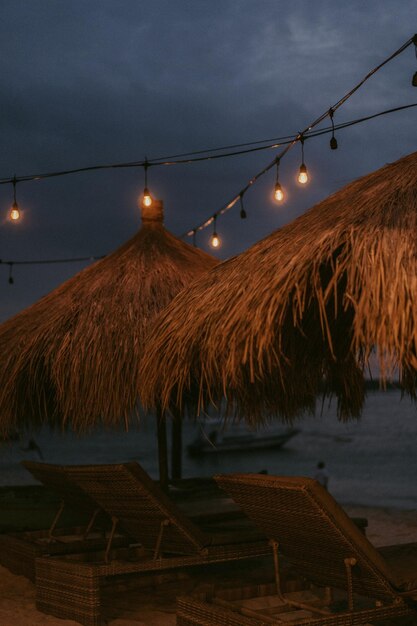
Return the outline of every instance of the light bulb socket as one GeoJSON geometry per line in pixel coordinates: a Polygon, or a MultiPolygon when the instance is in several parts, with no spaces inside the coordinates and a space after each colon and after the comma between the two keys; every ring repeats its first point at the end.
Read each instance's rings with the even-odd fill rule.
{"type": "Polygon", "coordinates": [[[412,86],[417,87],[417,72],[415,72],[412,78],[412,86]]]}
{"type": "Polygon", "coordinates": [[[305,174],[307,173],[307,169],[305,163],[304,165],[304,161],[300,166],[299,171],[300,174],[305,174]]]}
{"type": "Polygon", "coordinates": [[[336,150],[338,147],[338,143],[336,137],[332,136],[330,140],[330,147],[332,150],[336,150]]]}

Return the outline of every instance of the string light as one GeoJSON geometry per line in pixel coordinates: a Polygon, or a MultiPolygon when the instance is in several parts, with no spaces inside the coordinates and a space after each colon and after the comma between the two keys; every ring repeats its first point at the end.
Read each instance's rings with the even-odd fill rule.
{"type": "Polygon", "coordinates": [[[9,217],[12,222],[16,222],[20,220],[21,215],[20,210],[18,204],[16,200],[16,185],[17,183],[16,179],[16,175],[13,180],[13,192],[14,200],[11,208],[9,213],[9,217]]]}
{"type": "Polygon", "coordinates": [[[80,262],[87,261],[94,261],[103,259],[104,255],[99,256],[78,257],[68,258],[55,259],[35,260],[26,260],[20,261],[4,260],[0,259],[0,265],[9,265],[9,276],[8,280],[9,284],[14,284],[13,269],[15,265],[19,266],[24,265],[36,265],[63,264],[80,262]]]}
{"type": "Polygon", "coordinates": [[[282,187],[279,181],[279,168],[280,160],[277,156],[276,163],[276,180],[274,190],[274,199],[278,202],[282,202],[284,198],[284,195],[282,187]]]}
{"type": "MultiPolygon", "coordinates": [[[[410,38],[388,57],[370,71],[351,89],[331,107],[335,111],[345,104],[346,101],[351,97],[377,72],[383,67],[399,55],[412,44],[417,41],[417,34],[410,38]]],[[[326,131],[311,133],[312,129],[321,123],[328,115],[328,110],[327,110],[313,121],[300,133],[293,140],[289,142],[279,155],[280,159],[287,154],[290,149],[305,135],[312,136],[317,136],[326,131]]],[[[273,167],[277,160],[275,159],[254,176],[250,180],[240,193],[245,191],[257,180],[273,167]]],[[[233,207],[239,197],[239,194],[222,206],[214,215],[219,215],[224,213],[233,207]]],[[[307,169],[304,163],[304,167],[300,167],[300,171],[299,175],[303,181],[301,184],[305,184],[308,179],[307,169]]],[[[206,227],[206,220],[194,228],[201,230],[206,227]]],[[[190,231],[186,231],[181,237],[189,236],[190,231]]]]}
{"type": "Polygon", "coordinates": [[[330,140],[330,147],[332,150],[336,150],[338,148],[338,144],[337,139],[336,139],[334,134],[335,130],[333,116],[334,116],[334,112],[332,108],[330,108],[329,111],[329,116],[331,121],[332,129],[332,136],[330,140]]]}
{"type": "Polygon", "coordinates": [[[300,139],[299,140],[301,145],[302,157],[302,162],[299,169],[298,177],[297,179],[300,184],[304,185],[308,182],[309,178],[307,168],[304,162],[304,140],[305,142],[303,135],[300,135],[300,139]]]}
{"type": "Polygon", "coordinates": [[[216,231],[216,224],[217,216],[213,216],[213,233],[211,238],[210,243],[213,248],[218,248],[220,245],[220,239],[216,231]]]}
{"type": "Polygon", "coordinates": [[[145,185],[143,193],[143,206],[148,207],[152,205],[153,200],[148,188],[147,179],[147,172],[149,165],[149,164],[146,158],[145,159],[144,169],[145,177],[145,185]]]}
{"type": "MultiPolygon", "coordinates": [[[[412,40],[415,47],[415,53],[417,59],[417,34],[415,34],[412,40]]],[[[417,87],[417,71],[416,71],[413,76],[412,79],[412,86],[417,87]]]]}
{"type": "Polygon", "coordinates": [[[243,201],[243,194],[241,194],[240,197],[240,207],[241,205],[240,213],[240,217],[241,219],[245,219],[247,218],[247,214],[244,208],[243,201]]]}
{"type": "MultiPolygon", "coordinates": [[[[333,122],[333,113],[338,109],[369,79],[378,71],[412,44],[416,47],[417,56],[417,34],[405,42],[401,47],[367,73],[365,77],[340,99],[328,110],[322,114],[294,137],[275,139],[272,145],[254,147],[244,150],[219,154],[211,154],[226,148],[217,148],[179,155],[151,160],[150,164],[146,158],[144,162],[119,163],[84,167],[64,171],[22,176],[14,179],[0,179],[0,185],[13,182],[15,188],[17,182],[40,180],[52,177],[73,174],[81,172],[113,168],[144,167],[145,173],[145,184],[142,202],[143,206],[151,206],[153,201],[147,185],[147,168],[151,165],[160,166],[175,165],[235,156],[259,150],[271,149],[286,146],[274,160],[252,177],[245,187],[229,201],[213,214],[213,217],[183,234],[182,237],[193,235],[195,242],[195,233],[204,228],[210,223],[233,207],[248,189],[262,176],[277,163],[277,159],[281,159],[300,140],[302,151],[302,161],[297,180],[303,185],[307,183],[309,178],[306,166],[304,162],[304,140],[311,137],[315,137],[330,131],[326,128],[316,132],[312,130],[330,114],[332,138],[330,142],[332,150],[337,148],[337,141],[334,135],[335,128],[339,129],[371,119],[378,116],[416,106],[416,103],[399,107],[335,126],[333,122]],[[176,157],[205,153],[212,153],[199,157],[180,160],[176,157]]],[[[14,221],[18,221],[22,217],[15,198],[9,217],[14,221]]],[[[280,201],[282,190],[278,180],[273,193],[275,198],[280,201]]],[[[264,140],[245,144],[236,144],[227,148],[259,144],[273,140],[264,140]]],[[[212,239],[215,247],[220,246],[220,240],[215,230],[212,239]]],[[[413,85],[417,86],[417,71],[412,78],[413,85]]],[[[246,213],[241,203],[241,218],[246,217],[246,213]]]]}

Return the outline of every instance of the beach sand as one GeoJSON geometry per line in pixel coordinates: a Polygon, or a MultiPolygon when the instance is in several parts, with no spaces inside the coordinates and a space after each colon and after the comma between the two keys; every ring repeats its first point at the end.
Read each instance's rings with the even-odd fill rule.
{"type": "MultiPolygon", "coordinates": [[[[109,619],[109,626],[175,626],[175,599],[177,595],[204,589],[204,586],[218,579],[219,575],[212,571],[207,576],[203,573],[190,575],[186,573],[172,580],[168,580],[152,588],[140,588],[123,593],[119,593],[113,598],[109,596],[106,608],[106,615],[109,619]]],[[[77,622],[58,619],[35,610],[35,586],[23,577],[14,575],[4,568],[0,566],[0,626],[77,626],[77,622]]],[[[417,511],[401,511],[352,505],[344,508],[350,516],[367,517],[369,525],[367,531],[368,538],[376,546],[389,545],[399,543],[417,542],[417,511]]],[[[239,586],[239,571],[242,578],[242,585],[246,565],[240,564],[240,569],[233,568],[230,572],[224,565],[221,573],[222,583],[231,586],[239,586]]],[[[399,620],[391,624],[412,624],[416,622],[399,620]]],[[[262,567],[265,571],[265,564],[261,564],[257,575],[262,575],[262,567]]],[[[257,568],[250,565],[251,572],[257,568]]]]}

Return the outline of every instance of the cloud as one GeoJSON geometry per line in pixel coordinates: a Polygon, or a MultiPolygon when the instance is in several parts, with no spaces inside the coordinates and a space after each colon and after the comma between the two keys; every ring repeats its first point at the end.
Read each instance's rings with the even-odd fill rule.
{"type": "MultiPolygon", "coordinates": [[[[218,0],[208,3],[203,0],[155,0],[151,3],[103,0],[60,2],[40,0],[3,0],[0,27],[0,177],[107,162],[127,161],[297,132],[337,100],[367,72],[413,34],[408,25],[416,22],[417,6],[409,0],[394,6],[387,0],[338,4],[325,0],[295,2],[268,0],[218,0]]],[[[139,224],[137,198],[144,183],[142,170],[98,173],[18,185],[18,199],[25,212],[24,222],[15,229],[9,224],[1,226],[1,257],[10,259],[95,254],[110,251],[134,233],[139,224]]],[[[376,168],[415,148],[410,128],[415,127],[415,115],[412,111],[340,133],[338,155],[329,152],[327,139],[306,143],[306,157],[315,176],[309,189],[301,193],[292,184],[300,156],[297,148],[282,162],[282,182],[288,187],[289,203],[278,211],[271,201],[272,171],[247,194],[248,221],[240,221],[235,210],[217,224],[227,243],[220,252],[224,256],[236,254],[335,189],[342,182],[376,168]]],[[[187,230],[221,206],[273,157],[273,153],[259,153],[235,159],[150,171],[150,185],[165,202],[167,225],[177,233],[187,230]]],[[[337,113],[337,122],[414,100],[416,93],[409,84],[417,65],[411,49],[377,75],[337,113]]],[[[3,319],[52,288],[72,272],[59,266],[31,274],[29,270],[12,286],[0,284],[3,319]]],[[[4,213],[11,201],[12,187],[3,185],[0,189],[0,209],[4,213]]],[[[199,240],[205,247],[210,233],[199,234],[199,240]]]]}

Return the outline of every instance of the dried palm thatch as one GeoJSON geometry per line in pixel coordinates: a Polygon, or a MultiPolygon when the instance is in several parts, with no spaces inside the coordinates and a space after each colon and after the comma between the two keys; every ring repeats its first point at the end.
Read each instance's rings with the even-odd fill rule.
{"type": "Polygon", "coordinates": [[[115,252],[81,272],[39,301],[0,326],[0,433],[6,434],[15,429],[37,426],[46,423],[71,427],[79,433],[99,423],[115,425],[128,418],[137,405],[140,387],[139,364],[142,354],[148,322],[180,291],[202,273],[216,264],[215,259],[179,240],[163,228],[162,221],[162,203],[155,202],[153,208],[142,210],[143,225],[137,234],[115,252]]]}
{"type": "Polygon", "coordinates": [[[142,399],[149,407],[160,399],[165,408],[179,406],[183,412],[188,404],[200,410],[225,398],[229,411],[253,423],[273,415],[289,421],[301,412],[314,410],[316,398],[320,393],[337,396],[339,418],[360,416],[364,398],[364,371],[374,350],[378,356],[381,382],[386,381],[398,367],[402,388],[415,399],[417,383],[417,152],[352,183],[318,204],[293,222],[269,236],[241,255],[213,269],[158,317],[142,362],[142,399]]]}

